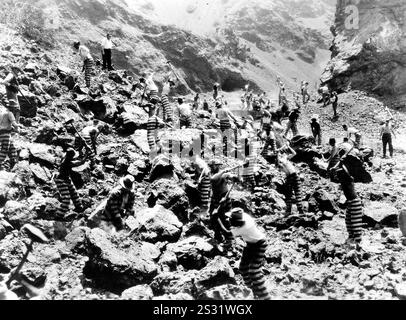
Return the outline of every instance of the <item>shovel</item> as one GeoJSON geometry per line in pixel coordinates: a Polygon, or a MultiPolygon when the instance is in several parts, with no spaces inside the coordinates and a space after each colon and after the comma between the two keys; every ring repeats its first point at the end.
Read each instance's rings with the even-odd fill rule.
{"type": "Polygon", "coordinates": [[[7,286],[9,286],[11,282],[19,277],[19,274],[23,266],[27,260],[29,253],[32,251],[34,242],[42,243],[46,243],[50,240],[37,228],[31,225],[27,224],[23,226],[21,230],[24,230],[27,234],[31,240],[29,244],[27,245],[27,249],[22,259],[17,267],[14,271],[10,276],[6,283],[7,286]]]}

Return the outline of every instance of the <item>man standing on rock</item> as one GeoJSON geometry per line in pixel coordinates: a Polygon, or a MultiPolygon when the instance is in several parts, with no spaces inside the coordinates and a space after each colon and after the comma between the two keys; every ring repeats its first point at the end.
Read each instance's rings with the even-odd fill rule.
{"type": "Polygon", "coordinates": [[[337,92],[334,91],[332,94],[331,99],[334,115],[334,117],[336,120],[338,116],[337,112],[338,102],[338,97],[337,92]]]}
{"type": "Polygon", "coordinates": [[[113,189],[109,196],[103,213],[102,220],[108,223],[112,223],[118,232],[124,228],[124,223],[123,218],[134,215],[135,194],[133,190],[134,180],[135,182],[134,176],[129,175],[119,181],[119,185],[113,189]]]}
{"type": "Polygon", "coordinates": [[[221,102],[217,101],[216,104],[216,115],[217,117],[220,121],[220,129],[223,135],[223,152],[224,156],[227,156],[228,152],[228,138],[231,137],[232,129],[230,118],[234,123],[238,121],[237,120],[236,118],[229,109],[225,108],[223,108],[223,106],[221,102]]]}
{"type": "Polygon", "coordinates": [[[229,228],[225,214],[232,210],[232,205],[231,200],[229,196],[230,189],[227,181],[238,178],[231,174],[230,173],[231,170],[224,170],[220,171],[221,162],[217,160],[213,160],[210,164],[212,175],[211,181],[212,195],[209,213],[210,213],[212,225],[215,232],[215,239],[220,242],[223,242],[224,236],[226,241],[226,246],[231,246],[232,236],[223,230],[222,225],[229,229],[229,228]]]}
{"type": "Polygon", "coordinates": [[[0,170],[4,170],[4,162],[8,155],[10,167],[10,171],[14,167],[18,160],[18,156],[17,151],[12,140],[12,135],[13,130],[18,133],[19,131],[19,127],[13,114],[9,108],[8,104],[6,104],[6,110],[0,113],[0,170]]]}
{"type": "Polygon", "coordinates": [[[172,122],[173,120],[173,110],[169,100],[169,96],[171,89],[175,87],[175,82],[169,79],[164,85],[162,90],[161,99],[163,111],[163,120],[167,122],[172,122]]]}
{"type": "Polygon", "coordinates": [[[390,157],[393,158],[394,149],[393,148],[392,139],[392,135],[395,136],[395,133],[391,122],[391,118],[385,121],[385,123],[381,126],[380,135],[382,140],[383,146],[383,158],[386,158],[387,151],[387,147],[389,144],[389,149],[390,157]]]}
{"type": "Polygon", "coordinates": [[[61,206],[58,213],[62,215],[66,215],[69,210],[71,199],[75,207],[75,212],[82,212],[83,208],[81,203],[79,199],[79,196],[71,178],[73,168],[84,164],[84,161],[76,161],[74,160],[77,155],[76,151],[70,147],[66,152],[65,156],[60,165],[58,174],[54,180],[60,195],[61,206]]]}
{"type": "Polygon", "coordinates": [[[253,290],[255,297],[261,300],[270,300],[271,298],[265,282],[265,278],[262,269],[265,262],[265,255],[267,248],[266,236],[258,227],[254,219],[240,208],[236,208],[227,214],[230,226],[230,234],[236,237],[241,237],[246,243],[246,247],[244,248],[240,264],[239,269],[246,285],[253,290]]]}
{"type": "Polygon", "coordinates": [[[352,127],[348,127],[347,125],[343,125],[343,128],[346,133],[347,133],[347,137],[350,141],[353,135],[355,137],[354,146],[355,148],[359,149],[361,142],[362,135],[360,133],[356,128],[352,127]]]}
{"type": "Polygon", "coordinates": [[[200,157],[194,154],[191,159],[192,167],[195,169],[197,181],[197,187],[199,192],[200,198],[200,204],[201,212],[202,216],[207,215],[209,210],[210,197],[211,185],[211,172],[210,168],[206,162],[200,157]]]}
{"type": "Polygon", "coordinates": [[[92,55],[91,57],[90,51],[87,47],[83,45],[82,46],[80,42],[76,42],[74,43],[74,47],[79,53],[79,54],[83,61],[83,66],[82,73],[84,70],[85,74],[85,80],[87,88],[90,88],[91,84],[91,76],[93,72],[94,65],[94,61],[92,55]]]}
{"type": "Polygon", "coordinates": [[[104,38],[101,44],[103,49],[103,70],[108,69],[108,71],[112,71],[113,70],[112,63],[112,54],[113,42],[111,39],[111,35],[107,33],[106,38],[104,38]]]}
{"type": "Polygon", "coordinates": [[[298,130],[297,123],[299,118],[300,112],[301,112],[299,108],[295,108],[289,115],[289,119],[285,133],[285,135],[286,137],[291,129],[293,136],[299,135],[298,134],[298,130]]]}
{"type": "MultiPolygon", "coordinates": [[[[283,154],[278,156],[277,163],[277,168],[281,171],[286,174],[286,202],[287,206],[286,215],[290,215],[292,211],[292,204],[296,203],[299,214],[304,214],[303,205],[303,197],[301,183],[300,178],[294,165],[288,159],[287,155],[283,154]],[[296,197],[293,200],[293,195],[296,197]]],[[[291,158],[296,154],[293,149],[289,148],[289,149],[292,154],[289,158],[291,158]]]]}
{"type": "Polygon", "coordinates": [[[355,186],[353,177],[349,173],[347,168],[343,165],[342,161],[332,170],[335,170],[342,189],[347,200],[346,222],[347,230],[349,234],[348,244],[358,246],[362,239],[363,217],[363,208],[362,203],[355,190],[355,186]]]}
{"type": "Polygon", "coordinates": [[[179,127],[180,129],[184,128],[187,129],[192,127],[192,109],[190,105],[188,104],[184,104],[184,100],[182,98],[178,98],[178,104],[177,109],[179,120],[179,127]]]}
{"type": "Polygon", "coordinates": [[[321,127],[319,122],[318,119],[318,115],[314,115],[310,124],[312,133],[315,140],[318,146],[319,144],[319,147],[322,143],[321,127]]]}
{"type": "Polygon", "coordinates": [[[0,80],[0,84],[5,85],[6,89],[6,94],[8,102],[8,108],[13,114],[16,122],[19,123],[20,115],[21,111],[19,101],[18,102],[19,84],[17,78],[20,69],[14,66],[9,66],[9,72],[5,79],[0,80]]]}

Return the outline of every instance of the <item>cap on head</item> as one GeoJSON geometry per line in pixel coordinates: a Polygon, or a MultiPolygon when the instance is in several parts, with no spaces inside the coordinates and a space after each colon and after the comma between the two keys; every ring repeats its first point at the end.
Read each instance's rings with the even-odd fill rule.
{"type": "Polygon", "coordinates": [[[243,216],[244,212],[243,209],[239,208],[233,208],[229,214],[230,219],[230,223],[233,225],[237,224],[243,221],[243,216]]]}
{"type": "Polygon", "coordinates": [[[121,179],[120,182],[119,182],[122,187],[128,190],[132,190],[133,189],[133,185],[135,181],[135,178],[131,175],[127,175],[127,176],[121,179]]]}

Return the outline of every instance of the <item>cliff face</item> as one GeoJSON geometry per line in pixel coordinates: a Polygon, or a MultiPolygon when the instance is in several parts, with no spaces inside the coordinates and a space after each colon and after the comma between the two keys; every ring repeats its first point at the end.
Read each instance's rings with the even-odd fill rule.
{"type": "Polygon", "coordinates": [[[326,82],[339,91],[349,88],[363,90],[383,96],[400,98],[406,96],[406,2],[402,0],[389,0],[385,1],[373,0],[338,0],[335,24],[332,30],[335,37],[331,48],[332,58],[322,76],[322,82],[326,82]],[[358,29],[355,24],[351,28],[351,17],[354,7],[348,6],[355,6],[359,13],[358,29]]]}

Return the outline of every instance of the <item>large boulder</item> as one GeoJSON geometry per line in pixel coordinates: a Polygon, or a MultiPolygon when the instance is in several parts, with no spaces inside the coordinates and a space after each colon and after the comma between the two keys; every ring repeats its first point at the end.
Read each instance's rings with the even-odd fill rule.
{"type": "Polygon", "coordinates": [[[126,290],[121,294],[121,299],[126,300],[138,301],[141,300],[150,300],[154,297],[153,292],[150,286],[148,285],[139,285],[134,287],[133,287],[126,290]]]}
{"type": "Polygon", "coordinates": [[[54,156],[52,152],[53,148],[49,146],[41,144],[31,144],[29,147],[30,158],[30,162],[33,163],[37,163],[46,167],[50,169],[54,169],[56,166],[57,162],[57,158],[54,156]]]}
{"type": "Polygon", "coordinates": [[[200,270],[195,280],[195,284],[198,296],[201,297],[208,289],[222,285],[227,284],[236,284],[235,275],[231,267],[227,258],[219,256],[216,256],[204,269],[200,270]]]}
{"type": "MultiPolygon", "coordinates": [[[[133,245],[128,248],[124,249],[113,243],[111,237],[106,233],[100,229],[94,229],[88,232],[87,237],[88,255],[89,259],[85,266],[84,273],[87,277],[93,279],[96,284],[113,292],[120,292],[131,287],[144,283],[153,279],[157,272],[157,267],[152,257],[151,250],[153,245],[142,245],[144,244],[133,245]]],[[[158,252],[157,254],[159,257],[159,250],[155,248],[158,252]]]]}
{"type": "Polygon", "coordinates": [[[8,234],[5,238],[0,241],[0,273],[7,273],[17,266],[21,260],[21,259],[26,251],[26,246],[22,238],[18,236],[15,232],[8,234]]]}
{"type": "Polygon", "coordinates": [[[199,270],[205,267],[209,261],[213,258],[215,254],[215,249],[207,240],[194,236],[188,238],[173,244],[168,244],[167,250],[174,253],[178,260],[178,264],[183,266],[186,269],[195,269],[199,270]]]}
{"type": "Polygon", "coordinates": [[[111,98],[106,96],[95,100],[88,96],[85,96],[79,99],[75,99],[81,109],[85,111],[89,111],[93,113],[95,118],[104,121],[108,123],[114,123],[114,118],[117,112],[117,108],[115,102],[111,98]]]}
{"type": "Polygon", "coordinates": [[[181,234],[183,224],[179,220],[174,213],[157,204],[157,206],[153,208],[148,208],[137,212],[135,216],[136,220],[136,228],[132,230],[135,237],[139,238],[143,241],[147,241],[152,243],[169,241],[167,242],[176,242],[179,238],[181,234]]]}
{"type": "Polygon", "coordinates": [[[38,107],[41,106],[41,101],[37,96],[30,92],[29,91],[21,90],[21,93],[18,94],[18,100],[20,105],[21,111],[21,116],[27,118],[34,118],[37,114],[38,107]]]}
{"type": "Polygon", "coordinates": [[[333,196],[323,189],[319,188],[313,193],[308,201],[309,203],[309,212],[314,212],[325,211],[333,213],[337,213],[339,212],[339,208],[335,201],[334,202],[333,196]]]}
{"type": "Polygon", "coordinates": [[[31,210],[29,206],[28,201],[8,201],[5,205],[3,209],[3,214],[5,218],[14,228],[19,229],[25,224],[30,223],[36,218],[36,213],[31,210]]]}
{"type": "Polygon", "coordinates": [[[370,227],[375,227],[377,226],[398,228],[398,217],[399,213],[397,209],[391,205],[387,204],[383,202],[371,202],[365,206],[364,211],[364,217],[363,221],[370,227]]]}
{"type": "Polygon", "coordinates": [[[187,211],[189,207],[189,201],[185,191],[179,185],[175,184],[172,180],[163,179],[154,182],[149,188],[149,193],[148,206],[153,207],[156,205],[161,205],[165,208],[172,211],[178,218],[182,222],[187,221],[188,216],[187,211]]]}

